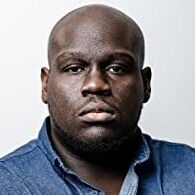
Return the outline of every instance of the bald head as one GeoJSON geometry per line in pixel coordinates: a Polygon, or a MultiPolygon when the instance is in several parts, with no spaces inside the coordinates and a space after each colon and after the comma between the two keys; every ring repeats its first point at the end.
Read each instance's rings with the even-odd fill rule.
{"type": "Polygon", "coordinates": [[[74,47],[76,41],[83,45],[83,50],[86,45],[86,41],[90,39],[90,43],[91,48],[97,52],[103,50],[103,44],[113,44],[116,40],[123,44],[124,49],[128,49],[134,54],[135,62],[141,67],[143,66],[144,56],[144,40],[143,35],[140,29],[136,23],[129,17],[120,11],[111,7],[103,5],[88,5],[74,10],[66,15],[61,19],[57,23],[52,30],[49,38],[48,51],[48,58],[50,67],[57,55],[59,50],[63,47],[65,49],[74,44],[74,47]]]}

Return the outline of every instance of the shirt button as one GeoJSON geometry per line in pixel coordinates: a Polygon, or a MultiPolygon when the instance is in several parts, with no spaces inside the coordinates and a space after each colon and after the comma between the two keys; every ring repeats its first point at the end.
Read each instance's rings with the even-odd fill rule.
{"type": "Polygon", "coordinates": [[[98,195],[98,192],[97,191],[93,191],[92,195],[98,195]]]}

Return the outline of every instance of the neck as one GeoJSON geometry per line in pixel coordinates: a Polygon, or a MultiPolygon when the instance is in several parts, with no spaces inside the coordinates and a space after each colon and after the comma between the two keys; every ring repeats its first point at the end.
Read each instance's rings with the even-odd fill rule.
{"type": "Polygon", "coordinates": [[[64,165],[68,167],[72,170],[84,181],[93,186],[103,190],[107,194],[119,194],[120,189],[133,158],[138,146],[138,141],[140,136],[135,136],[134,142],[130,145],[128,144],[125,148],[124,146],[123,152],[114,153],[109,155],[97,155],[97,158],[91,158],[87,155],[83,156],[77,154],[64,145],[60,144],[55,135],[52,134],[53,131],[51,131],[51,138],[54,148],[63,161],[64,165]]]}
{"type": "Polygon", "coordinates": [[[62,150],[59,146],[55,145],[55,148],[57,152],[61,158],[65,166],[69,168],[75,172],[81,179],[92,186],[93,186],[105,192],[105,194],[110,195],[114,195],[119,194],[122,184],[129,168],[131,162],[131,158],[128,158],[128,156],[122,156],[118,157],[117,155],[111,159],[106,158],[105,161],[103,159],[91,159],[87,158],[87,159],[80,156],[76,155],[68,150],[64,146],[62,150]]]}

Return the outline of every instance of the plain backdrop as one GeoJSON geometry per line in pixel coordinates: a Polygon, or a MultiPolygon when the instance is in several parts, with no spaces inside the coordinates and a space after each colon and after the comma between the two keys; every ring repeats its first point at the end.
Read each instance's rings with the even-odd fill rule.
{"type": "Polygon", "coordinates": [[[87,4],[96,3],[101,3],[112,6],[121,10],[133,18],[142,27],[146,42],[146,54],[145,65],[151,66],[153,74],[152,83],[152,95],[149,103],[145,105],[141,116],[140,125],[143,131],[155,138],[176,142],[186,143],[195,147],[195,130],[194,126],[195,116],[195,58],[195,25],[194,21],[195,15],[194,9],[195,5],[195,0],[162,0],[164,1],[156,0],[103,0],[96,1],[78,0],[71,1],[65,0],[8,0],[1,1],[0,8],[0,156],[5,155],[21,145],[36,137],[44,119],[48,115],[47,108],[41,101],[40,67],[47,66],[47,40],[51,29],[56,22],[64,15],[73,9],[87,4]]]}

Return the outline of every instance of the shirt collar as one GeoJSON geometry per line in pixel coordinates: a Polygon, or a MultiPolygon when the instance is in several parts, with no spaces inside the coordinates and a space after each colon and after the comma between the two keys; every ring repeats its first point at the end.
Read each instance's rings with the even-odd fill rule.
{"type": "Polygon", "coordinates": [[[141,164],[146,161],[150,158],[150,148],[147,141],[144,136],[144,135],[139,128],[140,134],[140,142],[136,153],[134,159],[132,163],[133,167],[137,165],[141,164]]]}
{"type": "Polygon", "coordinates": [[[50,137],[50,132],[48,132],[48,131],[50,124],[49,117],[47,117],[44,122],[41,128],[39,133],[38,140],[40,144],[41,149],[43,150],[50,161],[55,167],[56,165],[57,159],[60,163],[61,162],[59,157],[53,148],[49,137],[50,137]]]}
{"type": "MultiPolygon", "coordinates": [[[[45,153],[50,161],[55,167],[57,166],[62,168],[62,166],[65,171],[69,170],[65,167],[64,167],[62,162],[57,154],[52,147],[52,146],[49,136],[50,138],[50,134],[48,131],[50,124],[49,117],[47,117],[44,122],[40,130],[38,138],[40,145],[42,149],[45,153]]],[[[135,167],[136,165],[141,164],[149,159],[150,155],[150,149],[148,145],[147,141],[142,133],[140,129],[139,128],[140,134],[140,143],[139,145],[133,161],[132,162],[131,166],[135,167]]]]}

